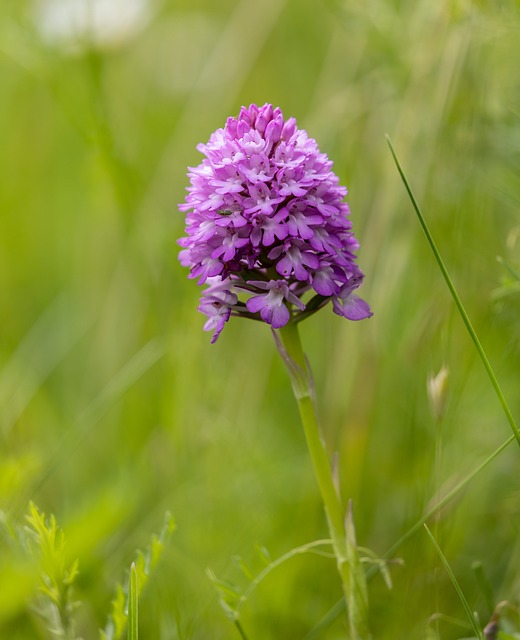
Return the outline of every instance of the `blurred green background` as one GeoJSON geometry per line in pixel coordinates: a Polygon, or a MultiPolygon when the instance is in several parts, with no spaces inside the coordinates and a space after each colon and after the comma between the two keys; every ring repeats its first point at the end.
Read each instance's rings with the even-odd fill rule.
{"type": "MultiPolygon", "coordinates": [[[[185,226],[176,205],[184,199],[187,166],[201,161],[195,148],[243,104],[271,102],[298,121],[329,155],[347,187],[365,280],[363,295],[375,312],[371,321],[350,324],[327,308],[302,324],[302,339],[315,373],[319,411],[329,451],[338,451],[343,498],[353,498],[358,542],[382,555],[422,514],[432,501],[473,470],[511,434],[508,424],[427,246],[385,143],[389,133],[515,415],[520,416],[520,286],[496,255],[520,269],[520,21],[517,2],[454,0],[329,0],[99,0],[90,4],[90,28],[80,0],[1,0],[0,11],[0,505],[9,520],[22,523],[29,499],[56,517],[66,535],[68,556],[80,559],[77,585],[79,636],[89,640],[106,621],[115,584],[170,510],[178,525],[140,603],[140,633],[146,639],[212,639],[240,637],[220,608],[205,568],[240,583],[233,556],[239,554],[257,573],[256,544],[264,545],[273,557],[326,534],[326,525],[287,376],[267,326],[233,319],[213,346],[196,309],[200,292],[177,262],[177,241],[185,226]],[[427,379],[444,365],[449,371],[445,419],[436,422],[428,403],[427,379]]],[[[470,603],[485,624],[499,600],[519,603],[520,453],[512,443],[441,514],[431,526],[470,603]],[[487,598],[471,567],[480,560],[493,593],[487,598]]],[[[375,638],[458,638],[471,633],[448,620],[429,621],[436,612],[465,621],[463,609],[426,534],[420,530],[397,554],[405,563],[392,569],[394,588],[388,592],[380,575],[370,580],[371,624],[375,638]]],[[[249,639],[303,639],[342,595],[332,560],[303,555],[274,570],[246,605],[241,619],[249,639]]],[[[50,637],[29,606],[35,587],[21,560],[4,544],[0,556],[0,637],[18,640],[50,637]]],[[[345,638],[342,616],[318,637],[345,638]]]]}

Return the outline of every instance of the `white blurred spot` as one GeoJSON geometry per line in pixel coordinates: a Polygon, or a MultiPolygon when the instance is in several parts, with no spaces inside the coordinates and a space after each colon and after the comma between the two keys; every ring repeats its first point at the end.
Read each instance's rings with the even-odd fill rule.
{"type": "Polygon", "coordinates": [[[141,30],[148,22],[150,15],[149,0],[37,0],[36,7],[36,24],[44,39],[50,43],[73,48],[80,48],[84,46],[111,47],[116,46],[128,40],[141,30]]]}
{"type": "Polygon", "coordinates": [[[438,421],[440,421],[444,415],[447,398],[448,382],[449,370],[444,364],[436,375],[430,374],[427,380],[427,389],[430,405],[434,418],[438,421]]]}

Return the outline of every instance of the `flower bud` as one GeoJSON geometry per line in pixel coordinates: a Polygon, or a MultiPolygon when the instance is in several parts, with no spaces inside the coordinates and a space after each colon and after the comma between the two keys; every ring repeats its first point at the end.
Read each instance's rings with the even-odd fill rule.
{"type": "Polygon", "coordinates": [[[447,399],[447,393],[449,370],[443,365],[437,374],[429,376],[427,382],[427,389],[430,406],[433,415],[436,421],[442,420],[445,411],[447,399]]]}

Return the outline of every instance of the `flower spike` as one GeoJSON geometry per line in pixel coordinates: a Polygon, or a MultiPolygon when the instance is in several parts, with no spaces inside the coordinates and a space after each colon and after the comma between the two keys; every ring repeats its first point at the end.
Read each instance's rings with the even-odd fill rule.
{"type": "Polygon", "coordinates": [[[228,118],[225,127],[214,132],[207,143],[196,147],[205,157],[200,165],[189,170],[190,184],[185,202],[178,207],[186,214],[186,236],[179,241],[181,263],[190,269],[190,278],[197,278],[199,285],[209,285],[202,295],[199,310],[208,317],[204,330],[213,331],[213,343],[231,316],[242,316],[264,321],[276,329],[309,316],[304,299],[318,295],[321,307],[331,300],[335,313],[351,320],[360,320],[372,316],[369,305],[353,293],[361,284],[363,275],[356,262],[354,254],[358,244],[351,230],[348,206],[344,199],[348,190],[341,186],[328,157],[319,151],[316,141],[296,126],[294,118],[285,120],[281,109],[267,105],[242,107],[238,118],[228,118]]]}

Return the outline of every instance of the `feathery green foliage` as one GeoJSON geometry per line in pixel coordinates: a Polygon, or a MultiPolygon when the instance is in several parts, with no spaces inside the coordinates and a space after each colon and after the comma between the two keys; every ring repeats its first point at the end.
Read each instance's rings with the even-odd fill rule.
{"type": "MultiPolygon", "coordinates": [[[[11,521],[5,513],[1,513],[2,529],[2,540],[4,545],[9,545],[9,556],[17,560],[15,568],[19,572],[26,562],[31,567],[30,576],[31,599],[28,598],[25,604],[42,622],[48,638],[64,640],[77,640],[76,629],[76,610],[79,605],[74,592],[78,574],[78,559],[71,559],[63,530],[58,525],[54,516],[46,517],[33,502],[30,502],[24,525],[11,521]]],[[[24,574],[15,572],[11,577],[14,581],[22,579],[24,574]]],[[[9,565],[3,566],[9,576],[9,565]]]]}
{"type": "Polygon", "coordinates": [[[112,602],[112,609],[109,621],[100,633],[101,640],[120,640],[128,627],[128,640],[138,640],[138,602],[141,594],[146,585],[151,573],[158,563],[164,550],[165,544],[175,528],[175,522],[168,512],[165,516],[165,522],[159,535],[153,534],[149,544],[144,552],[138,551],[135,561],[131,564],[127,586],[117,583],[115,596],[112,602]]]}
{"type": "Polygon", "coordinates": [[[26,517],[27,523],[27,542],[28,551],[36,557],[40,567],[41,574],[39,587],[40,597],[36,598],[35,607],[36,611],[44,620],[51,637],[66,640],[76,640],[74,617],[74,609],[77,603],[73,599],[73,585],[78,573],[78,560],[67,562],[64,533],[57,525],[55,517],[51,515],[46,521],[45,514],[39,511],[35,504],[31,502],[29,506],[29,512],[26,517]]]}

